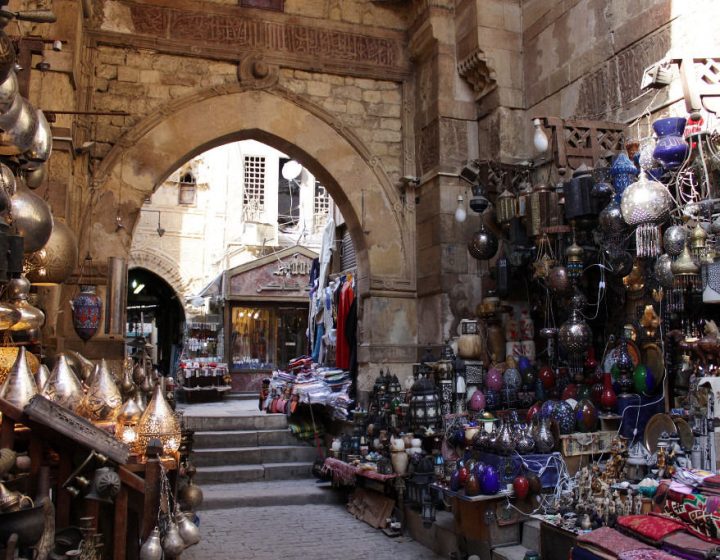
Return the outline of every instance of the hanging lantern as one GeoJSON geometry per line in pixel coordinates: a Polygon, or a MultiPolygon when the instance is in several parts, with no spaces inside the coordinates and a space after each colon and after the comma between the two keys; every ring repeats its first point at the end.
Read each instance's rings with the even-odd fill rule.
{"type": "Polygon", "coordinates": [[[114,420],[122,403],[122,399],[118,388],[104,358],[95,368],[90,385],[82,405],[82,409],[84,416],[94,421],[105,421],[114,420]]]}
{"type": "Polygon", "coordinates": [[[572,308],[569,319],[559,328],[558,339],[560,349],[564,351],[567,357],[571,372],[573,373],[582,368],[587,350],[590,345],[592,338],[592,332],[582,316],[581,309],[584,304],[585,298],[578,292],[572,297],[572,308]]]}
{"type": "Polygon", "coordinates": [[[413,384],[412,390],[412,396],[409,405],[409,414],[414,432],[421,432],[426,428],[436,428],[440,421],[440,405],[434,383],[429,379],[421,377],[418,381],[413,384]]]}
{"type": "Polygon", "coordinates": [[[666,252],[669,256],[677,256],[681,254],[686,244],[687,238],[687,232],[684,226],[680,225],[674,225],[667,228],[663,236],[663,245],[666,252]]]}
{"type": "Polygon", "coordinates": [[[676,284],[683,288],[690,286],[694,287],[698,285],[700,280],[700,268],[694,261],[688,247],[686,245],[682,252],[671,264],[671,270],[676,280],[676,284]]]}
{"type": "Polygon", "coordinates": [[[115,434],[116,438],[134,449],[137,443],[138,437],[138,426],[142,411],[133,398],[128,398],[118,411],[115,434]]]}
{"type": "Polygon", "coordinates": [[[705,257],[707,244],[708,235],[700,223],[697,223],[690,236],[689,246],[690,246],[691,253],[695,261],[699,263],[703,261],[705,257]]]}
{"type": "Polygon", "coordinates": [[[577,226],[591,226],[601,209],[598,199],[592,195],[593,188],[595,183],[592,174],[592,170],[583,164],[573,174],[572,179],[564,184],[565,216],[568,221],[575,221],[577,226]]]}
{"type": "Polygon", "coordinates": [[[24,239],[24,252],[28,254],[41,250],[49,239],[53,228],[53,217],[49,205],[41,198],[23,186],[23,188],[18,188],[12,198],[12,210],[13,224],[17,231],[24,239]]]}
{"type": "Polygon", "coordinates": [[[591,195],[599,206],[603,207],[608,204],[613,197],[614,193],[614,189],[612,183],[611,169],[609,167],[597,165],[594,169],[592,174],[594,183],[591,191],[591,195]]]}
{"type": "Polygon", "coordinates": [[[498,247],[498,238],[491,232],[486,230],[482,221],[481,220],[480,228],[473,236],[468,245],[468,251],[473,258],[480,260],[489,260],[497,253],[498,247]]]}
{"type": "Polygon", "coordinates": [[[638,170],[625,152],[621,152],[614,160],[611,167],[611,173],[615,194],[615,199],[619,202],[624,192],[635,180],[638,175],[638,170]]]}
{"type": "Polygon", "coordinates": [[[542,184],[535,187],[529,198],[529,206],[528,210],[529,218],[526,223],[528,236],[536,236],[544,233],[543,229],[560,224],[558,195],[554,190],[542,184]]]}
{"type": "Polygon", "coordinates": [[[620,245],[628,228],[623,218],[621,207],[619,202],[613,199],[608,204],[599,214],[599,227],[607,241],[614,245],[620,245]]]}
{"type": "Polygon", "coordinates": [[[81,287],[81,292],[75,296],[71,302],[71,306],[73,323],[73,327],[80,338],[86,341],[93,337],[99,328],[102,306],[100,298],[96,295],[94,286],[85,285],[81,287]]]}
{"type": "Polygon", "coordinates": [[[503,224],[508,223],[517,216],[517,199],[509,190],[505,189],[497,196],[496,203],[496,218],[499,223],[503,224]]]}
{"type": "Polygon", "coordinates": [[[71,275],[77,263],[78,257],[78,248],[77,239],[73,231],[63,222],[56,220],[53,225],[52,232],[45,246],[27,257],[28,272],[27,276],[31,283],[39,285],[61,284],[71,275]]]}
{"type": "Polygon", "coordinates": [[[163,383],[159,382],[155,386],[152,398],[142,415],[139,422],[137,431],[138,439],[138,453],[145,454],[150,439],[159,439],[162,443],[164,454],[168,455],[176,452],[180,444],[181,428],[174,412],[167,401],[164,392],[163,383]]]}
{"type": "Polygon", "coordinates": [[[517,200],[517,217],[522,218],[526,217],[528,212],[529,203],[529,199],[533,191],[532,185],[527,182],[522,184],[519,190],[519,194],[517,200]]]}
{"type": "Polygon", "coordinates": [[[15,407],[21,410],[27,405],[32,397],[38,392],[34,378],[30,370],[26,357],[26,350],[21,346],[17,358],[9,374],[0,389],[0,397],[1,397],[15,407]]]}
{"type": "Polygon", "coordinates": [[[574,241],[566,250],[565,253],[567,261],[566,265],[568,277],[573,281],[578,279],[582,275],[583,269],[583,258],[584,252],[581,246],[580,246],[574,241]]]}
{"type": "Polygon", "coordinates": [[[28,303],[28,299],[30,288],[30,282],[24,277],[10,279],[7,285],[6,291],[8,302],[16,308],[20,313],[20,319],[10,327],[10,332],[16,332],[36,330],[41,328],[45,321],[45,316],[42,311],[28,303]]]}
{"type": "Polygon", "coordinates": [[[623,217],[628,224],[636,227],[636,253],[638,257],[649,257],[659,255],[661,251],[660,232],[660,226],[668,217],[672,208],[673,201],[668,189],[660,182],[648,179],[645,173],[641,172],[638,180],[627,187],[622,196],[621,205],[623,217]]]}
{"type": "Polygon", "coordinates": [[[675,279],[672,270],[672,266],[673,262],[671,258],[668,254],[663,254],[656,260],[654,268],[654,275],[660,285],[664,288],[669,289],[673,288],[675,279]]]}
{"type": "Polygon", "coordinates": [[[76,413],[81,406],[84,396],[82,385],[80,381],[68,363],[65,355],[60,354],[45,386],[41,391],[42,395],[48,399],[76,413]]]}
{"type": "Polygon", "coordinates": [[[548,286],[554,293],[559,294],[565,293],[570,289],[571,283],[567,268],[564,266],[555,266],[550,269],[547,279],[548,286]]]}

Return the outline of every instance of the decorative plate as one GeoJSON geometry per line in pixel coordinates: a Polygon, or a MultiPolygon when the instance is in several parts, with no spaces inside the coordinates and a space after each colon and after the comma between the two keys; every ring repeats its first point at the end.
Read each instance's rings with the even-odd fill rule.
{"type": "Polygon", "coordinates": [[[651,454],[655,453],[657,449],[657,442],[663,433],[672,434],[677,431],[675,424],[670,416],[664,413],[659,413],[652,416],[645,427],[644,438],[644,444],[651,454]]]}

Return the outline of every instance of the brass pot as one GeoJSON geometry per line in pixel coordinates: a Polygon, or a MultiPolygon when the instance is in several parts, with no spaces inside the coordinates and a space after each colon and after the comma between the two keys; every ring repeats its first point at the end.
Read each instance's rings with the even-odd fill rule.
{"type": "Polygon", "coordinates": [[[44,182],[47,175],[47,165],[43,163],[25,173],[25,179],[27,187],[31,189],[36,189],[44,182]]]}
{"type": "Polygon", "coordinates": [[[42,536],[45,524],[44,504],[28,508],[0,513],[0,542],[6,543],[12,534],[18,534],[18,546],[33,546],[42,536]]]}
{"type": "Polygon", "coordinates": [[[31,283],[39,285],[61,284],[71,275],[78,261],[78,243],[75,235],[71,228],[59,220],[54,220],[51,235],[43,248],[29,256],[27,260],[29,270],[26,276],[31,283]]]}
{"type": "Polygon", "coordinates": [[[17,77],[14,71],[12,69],[0,85],[0,114],[6,113],[12,106],[18,93],[18,84],[17,77]]]}
{"type": "Polygon", "coordinates": [[[24,250],[25,254],[33,253],[43,248],[50,238],[53,228],[53,217],[49,205],[41,198],[25,188],[19,188],[12,197],[12,211],[14,223],[18,232],[24,239],[24,250]]]}
{"type": "Polygon", "coordinates": [[[48,122],[44,114],[41,110],[36,110],[37,125],[29,148],[24,152],[23,157],[28,161],[22,166],[30,170],[35,169],[48,160],[52,151],[52,133],[48,122]]]}
{"type": "Polygon", "coordinates": [[[3,123],[0,127],[3,131],[0,135],[0,154],[5,155],[18,155],[30,149],[33,143],[37,129],[39,125],[37,112],[35,108],[25,99],[21,95],[17,95],[11,108],[7,114],[7,120],[3,114],[0,119],[3,123]],[[19,107],[14,107],[17,103],[19,107]]]}

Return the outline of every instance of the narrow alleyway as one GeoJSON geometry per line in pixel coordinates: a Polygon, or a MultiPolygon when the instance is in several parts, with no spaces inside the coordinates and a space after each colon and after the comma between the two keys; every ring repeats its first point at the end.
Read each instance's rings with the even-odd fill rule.
{"type": "Polygon", "coordinates": [[[183,560],[427,560],[433,560],[441,558],[422,545],[408,538],[393,539],[350,515],[342,504],[324,504],[320,505],[256,507],[200,511],[201,542],[183,553],[183,560]]]}

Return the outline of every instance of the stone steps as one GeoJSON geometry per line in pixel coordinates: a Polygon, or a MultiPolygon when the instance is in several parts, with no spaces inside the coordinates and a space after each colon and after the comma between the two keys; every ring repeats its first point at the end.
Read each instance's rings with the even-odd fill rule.
{"type": "Polygon", "coordinates": [[[199,432],[270,430],[287,429],[287,417],[283,414],[263,414],[255,413],[250,415],[202,416],[194,416],[184,415],[184,421],[186,428],[199,432]]]}
{"type": "Polygon", "coordinates": [[[308,446],[298,446],[283,445],[281,446],[260,446],[256,447],[218,448],[198,449],[194,451],[193,462],[198,468],[212,466],[218,466],[232,464],[252,464],[314,462],[316,455],[316,449],[308,446]]]}
{"type": "Polygon", "coordinates": [[[251,400],[258,401],[259,397],[259,392],[229,392],[225,397],[226,400],[251,400]]]}
{"type": "Polygon", "coordinates": [[[206,484],[225,483],[252,482],[267,480],[297,479],[304,478],[310,479],[313,462],[289,462],[285,463],[276,463],[233,465],[199,467],[193,481],[202,486],[206,484]]]}
{"type": "Polygon", "coordinates": [[[523,560],[526,553],[530,550],[522,545],[513,545],[509,546],[499,547],[492,549],[491,560],[523,560]]]}
{"type": "Polygon", "coordinates": [[[252,447],[270,445],[298,445],[298,439],[293,436],[288,429],[278,429],[274,430],[238,430],[216,431],[197,431],[194,435],[194,440],[193,449],[197,451],[203,449],[225,447],[252,447]]]}
{"type": "Polygon", "coordinates": [[[283,480],[248,482],[241,484],[212,484],[203,486],[204,499],[201,508],[205,510],[226,509],[241,507],[264,507],[298,505],[334,504],[343,502],[342,493],[335,491],[329,482],[318,484],[314,480],[304,479],[296,480],[283,480]]]}

